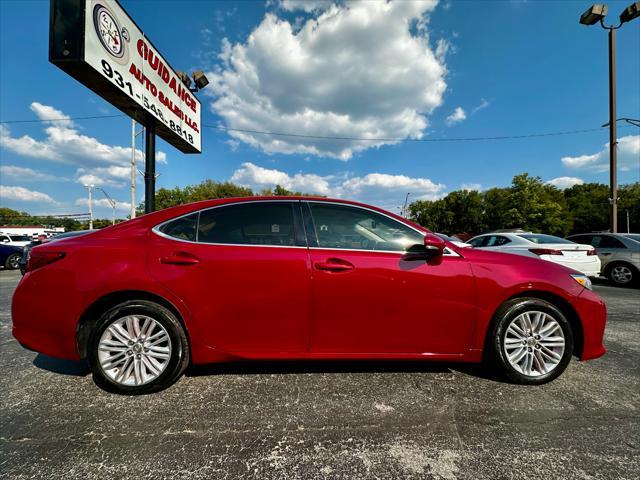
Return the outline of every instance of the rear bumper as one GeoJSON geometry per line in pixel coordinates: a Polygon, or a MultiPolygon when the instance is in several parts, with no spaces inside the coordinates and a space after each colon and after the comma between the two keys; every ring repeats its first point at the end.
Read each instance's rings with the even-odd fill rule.
{"type": "MultiPolygon", "coordinates": [[[[52,357],[73,360],[79,360],[80,356],[78,352],[76,338],[76,320],[77,316],[73,310],[69,295],[72,290],[63,288],[57,289],[55,293],[42,291],[42,283],[35,280],[31,274],[27,273],[22,279],[15,292],[12,301],[12,335],[23,347],[52,357]]],[[[58,285],[66,282],[58,280],[58,285]]]]}
{"type": "Polygon", "coordinates": [[[603,340],[606,323],[606,306],[603,300],[597,294],[585,288],[581,295],[572,303],[577,312],[582,324],[583,334],[583,342],[582,351],[579,355],[580,360],[589,360],[601,357],[606,351],[603,340]]]}

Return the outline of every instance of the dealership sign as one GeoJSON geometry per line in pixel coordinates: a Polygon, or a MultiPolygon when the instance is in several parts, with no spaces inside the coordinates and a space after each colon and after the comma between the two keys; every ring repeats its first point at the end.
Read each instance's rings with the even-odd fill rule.
{"type": "Polygon", "coordinates": [[[151,42],[116,0],[51,0],[49,56],[50,61],[112,104],[144,125],[154,124],[160,137],[185,153],[201,153],[201,104],[151,42]]]}

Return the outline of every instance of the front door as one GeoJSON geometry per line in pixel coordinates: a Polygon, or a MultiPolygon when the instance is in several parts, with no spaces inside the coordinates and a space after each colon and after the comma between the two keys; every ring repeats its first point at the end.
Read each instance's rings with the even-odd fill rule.
{"type": "Polygon", "coordinates": [[[190,311],[196,334],[209,346],[231,352],[299,352],[307,350],[309,337],[310,265],[302,228],[298,221],[300,202],[282,201],[257,201],[224,205],[208,209],[167,222],[157,227],[151,235],[147,261],[151,274],[162,284],[183,300],[190,311]]]}
{"type": "Polygon", "coordinates": [[[475,288],[470,266],[464,258],[454,252],[429,262],[405,259],[405,252],[408,247],[423,243],[423,233],[386,215],[365,208],[327,202],[310,202],[303,210],[314,220],[305,223],[310,239],[310,254],[313,271],[313,315],[311,335],[311,352],[319,354],[382,354],[423,353],[456,354],[465,352],[469,348],[476,314],[475,288]]]}

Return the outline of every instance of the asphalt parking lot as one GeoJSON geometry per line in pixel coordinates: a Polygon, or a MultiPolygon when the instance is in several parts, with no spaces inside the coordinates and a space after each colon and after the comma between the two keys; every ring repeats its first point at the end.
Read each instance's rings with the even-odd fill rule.
{"type": "Polygon", "coordinates": [[[501,382],[480,368],[438,364],[377,362],[265,363],[214,366],[191,372],[171,389],[146,397],[121,397],[98,390],[83,365],[50,359],[21,348],[11,336],[10,299],[20,273],[0,270],[0,478],[66,478],[179,478],[342,479],[375,478],[486,479],[534,478],[557,479],[640,479],[640,291],[596,285],[595,290],[606,300],[609,314],[605,341],[609,354],[592,362],[573,361],[562,377],[542,387],[522,387],[501,382]]]}

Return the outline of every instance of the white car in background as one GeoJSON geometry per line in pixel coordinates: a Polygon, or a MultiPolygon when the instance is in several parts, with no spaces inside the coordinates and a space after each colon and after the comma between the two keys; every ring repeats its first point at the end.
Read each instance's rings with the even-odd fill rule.
{"type": "Polygon", "coordinates": [[[558,237],[550,235],[533,233],[490,233],[477,236],[467,242],[476,248],[492,250],[534,257],[560,264],[573,269],[591,277],[597,277],[601,270],[601,262],[597,255],[594,246],[587,244],[580,244],[558,237]]]}
{"type": "Polygon", "coordinates": [[[0,243],[7,245],[11,245],[21,247],[23,247],[27,245],[33,240],[30,236],[26,235],[14,234],[10,234],[0,233],[0,243]]]}

